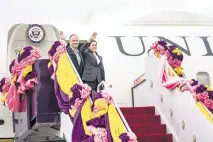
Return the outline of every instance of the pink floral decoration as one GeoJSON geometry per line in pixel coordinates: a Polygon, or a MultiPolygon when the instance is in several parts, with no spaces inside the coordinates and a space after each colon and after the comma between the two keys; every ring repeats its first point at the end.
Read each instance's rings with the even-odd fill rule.
{"type": "Polygon", "coordinates": [[[25,80],[23,76],[21,75],[20,75],[17,81],[17,82],[21,83],[20,84],[18,88],[18,93],[21,94],[25,94],[25,91],[34,87],[34,85],[38,83],[37,78],[33,78],[26,81],[25,80]]]}
{"type": "Polygon", "coordinates": [[[183,92],[188,91],[190,91],[190,87],[186,84],[185,85],[181,87],[181,91],[183,92]]]}
{"type": "Polygon", "coordinates": [[[52,58],[49,58],[55,61],[55,63],[58,63],[59,57],[62,53],[66,52],[66,47],[67,46],[61,45],[57,47],[56,52],[53,56],[52,58]]]}
{"type": "Polygon", "coordinates": [[[154,42],[152,46],[151,46],[154,51],[160,53],[162,55],[166,54],[165,53],[165,48],[157,42],[154,42]]]}
{"type": "Polygon", "coordinates": [[[58,63],[59,58],[61,54],[66,52],[66,48],[67,44],[66,41],[62,40],[60,40],[61,45],[57,47],[55,54],[52,56],[48,54],[50,61],[55,61],[53,62],[58,63]]]}
{"type": "Polygon", "coordinates": [[[17,59],[15,59],[14,67],[13,65],[12,69],[12,74],[15,75],[19,75],[23,69],[29,65],[32,65],[37,59],[41,57],[40,54],[39,49],[35,47],[33,47],[32,51],[31,49],[31,54],[24,59],[23,59],[19,64],[17,59]]]}
{"type": "Polygon", "coordinates": [[[81,92],[80,90],[81,96],[81,98],[84,99],[88,98],[88,96],[89,96],[91,91],[91,87],[86,84],[81,84],[82,88],[81,92]]]}
{"type": "Polygon", "coordinates": [[[8,92],[8,91],[10,87],[10,81],[13,79],[10,77],[5,77],[5,83],[3,87],[2,88],[2,92],[4,93],[8,92]]]}
{"type": "Polygon", "coordinates": [[[172,60],[172,57],[168,50],[166,50],[164,54],[167,58],[167,60],[172,60]]]}
{"type": "Polygon", "coordinates": [[[204,100],[204,104],[209,110],[213,110],[213,100],[209,99],[205,99],[207,100],[204,100]]]}
{"type": "Polygon", "coordinates": [[[62,39],[63,40],[60,40],[61,45],[64,47],[68,46],[67,45],[67,42],[66,41],[62,39]]]}
{"type": "Polygon", "coordinates": [[[196,100],[201,101],[199,102],[205,103],[203,102],[207,99],[209,99],[208,92],[206,91],[202,93],[198,93],[196,96],[196,100]]]}
{"type": "Polygon", "coordinates": [[[157,48],[158,42],[154,42],[151,47],[152,47],[152,49],[156,52],[158,52],[157,48]]]}
{"type": "Polygon", "coordinates": [[[82,99],[81,101],[78,97],[75,101],[74,107],[72,104],[71,107],[73,109],[78,109],[79,105],[80,106],[82,102],[82,99]]]}
{"type": "Polygon", "coordinates": [[[90,126],[88,127],[90,131],[91,131],[94,136],[94,142],[108,142],[107,137],[107,133],[106,129],[102,128],[95,128],[94,126],[90,126]]]}
{"type": "Polygon", "coordinates": [[[20,98],[19,99],[20,95],[19,96],[15,85],[13,84],[12,83],[8,92],[7,99],[5,100],[5,104],[8,108],[10,111],[14,112],[18,112],[19,110],[20,100],[19,102],[20,98]]]}
{"type": "Polygon", "coordinates": [[[108,92],[104,91],[100,92],[102,93],[102,95],[104,98],[108,103],[112,103],[113,101],[111,96],[108,92]]]}
{"type": "Polygon", "coordinates": [[[15,59],[14,64],[14,65],[11,70],[11,74],[14,75],[12,76],[19,75],[21,71],[22,70],[20,65],[18,63],[18,59],[15,59]]]}
{"type": "Polygon", "coordinates": [[[127,135],[128,135],[130,140],[127,142],[137,142],[137,136],[132,132],[128,132],[127,135]]]}
{"type": "Polygon", "coordinates": [[[177,59],[172,59],[170,58],[169,57],[168,62],[170,65],[170,66],[174,68],[175,67],[181,66],[181,61],[177,59]]]}
{"type": "Polygon", "coordinates": [[[34,87],[34,84],[37,84],[38,82],[37,78],[33,78],[28,80],[27,81],[25,84],[26,89],[29,89],[34,87]]]}
{"type": "Polygon", "coordinates": [[[191,92],[192,91],[196,92],[196,89],[201,85],[199,84],[196,85],[191,88],[191,92]]]}
{"type": "Polygon", "coordinates": [[[166,54],[165,53],[164,47],[158,44],[157,47],[158,52],[162,55],[166,54]]]}

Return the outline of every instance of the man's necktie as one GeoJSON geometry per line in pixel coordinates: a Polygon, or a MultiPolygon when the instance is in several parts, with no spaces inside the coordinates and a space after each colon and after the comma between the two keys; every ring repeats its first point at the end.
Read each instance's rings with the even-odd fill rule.
{"type": "Polygon", "coordinates": [[[79,66],[81,62],[81,60],[78,49],[74,49],[74,51],[76,55],[79,66]]]}

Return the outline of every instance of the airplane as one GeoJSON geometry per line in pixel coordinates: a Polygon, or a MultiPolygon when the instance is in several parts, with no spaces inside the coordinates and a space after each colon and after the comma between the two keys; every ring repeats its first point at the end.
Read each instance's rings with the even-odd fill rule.
{"type": "MultiPolygon", "coordinates": [[[[106,81],[108,85],[108,90],[113,96],[118,107],[124,107],[157,105],[150,101],[147,96],[150,90],[146,87],[142,90],[137,91],[132,95],[135,90],[130,89],[144,81],[145,77],[148,83],[147,67],[151,70],[147,64],[150,57],[147,53],[153,43],[160,39],[175,45],[183,52],[184,56],[183,66],[186,79],[196,78],[200,83],[212,85],[213,76],[212,72],[211,61],[213,54],[213,48],[212,27],[213,25],[212,18],[191,12],[179,11],[172,11],[152,12],[144,15],[138,20],[133,20],[133,17],[123,14],[123,20],[119,19],[117,15],[110,20],[106,20],[107,10],[104,6],[105,4],[112,9],[116,9],[116,6],[124,6],[129,2],[114,2],[114,7],[110,5],[110,1],[102,3],[95,1],[100,6],[99,9],[103,8],[103,13],[93,10],[85,10],[84,14],[79,13],[75,16],[76,20],[62,20],[70,16],[73,11],[78,10],[78,7],[74,8],[69,14],[69,4],[63,4],[65,10],[57,10],[58,14],[49,14],[47,11],[58,9],[57,5],[60,2],[51,2],[53,7],[45,8],[49,5],[50,1],[44,2],[38,1],[34,6],[27,6],[36,11],[31,10],[27,16],[25,13],[27,11],[19,11],[15,6],[19,6],[23,9],[27,7],[21,6],[23,2],[13,2],[13,6],[10,1],[3,3],[1,7],[4,12],[9,14],[2,15],[5,17],[11,17],[16,13],[8,10],[5,5],[9,5],[14,8],[18,15],[22,15],[24,19],[14,18],[4,20],[0,28],[1,30],[2,59],[0,63],[1,67],[0,77],[2,78],[8,75],[8,67],[10,63],[17,55],[24,46],[28,45],[38,47],[41,51],[42,59],[48,59],[47,51],[54,41],[59,39],[60,31],[63,31],[66,36],[67,43],[69,35],[75,33],[79,35],[81,44],[85,42],[93,31],[98,33],[97,39],[98,43],[98,51],[104,60],[104,65],[106,72],[106,81]],[[94,16],[99,17],[99,21],[94,20],[94,16]],[[37,7],[41,6],[40,12],[37,7]],[[40,18],[36,17],[38,14],[40,18]],[[127,17],[132,20],[129,21],[127,17]],[[116,21],[117,17],[117,23],[112,21],[116,21]],[[143,96],[144,91],[146,95],[143,96]]],[[[0,119],[2,120],[0,138],[5,139],[14,139],[16,135],[14,131],[14,114],[11,114],[5,106],[0,105],[0,119]]],[[[178,142],[178,139],[186,141],[192,141],[187,137],[186,139],[175,137],[175,132],[171,130],[174,136],[173,140],[178,142]]],[[[86,8],[79,2],[79,10],[86,8]]],[[[205,121],[205,128],[212,129],[209,125],[205,121]]],[[[170,119],[163,111],[160,115],[170,119]]],[[[200,139],[208,141],[203,134],[200,139]]],[[[180,128],[173,125],[177,133],[180,128]]],[[[181,136],[185,138],[189,130],[181,136]]],[[[30,131],[27,135],[29,136],[35,132],[30,131]]],[[[68,122],[67,117],[63,117],[65,122],[68,122]]],[[[61,133],[55,132],[59,136],[63,137],[61,133]]],[[[72,128],[65,128],[68,132],[72,128]]],[[[166,104],[169,109],[170,104],[166,104]]],[[[174,120],[174,123],[180,123],[174,120]]],[[[202,116],[198,117],[203,120],[202,116]]],[[[37,138],[33,140],[39,141],[37,138]]],[[[164,100],[167,98],[164,95],[164,100]]],[[[172,109],[175,113],[175,108],[172,109]]],[[[20,112],[19,117],[22,117],[20,112]]],[[[64,141],[64,138],[59,139],[64,141]]],[[[91,4],[91,9],[93,5],[91,4]]]]}

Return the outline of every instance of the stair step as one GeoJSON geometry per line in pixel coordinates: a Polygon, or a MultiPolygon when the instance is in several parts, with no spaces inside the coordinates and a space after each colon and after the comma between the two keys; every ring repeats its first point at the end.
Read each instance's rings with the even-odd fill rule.
{"type": "Polygon", "coordinates": [[[158,115],[125,115],[125,117],[127,121],[129,124],[130,125],[145,125],[160,124],[161,122],[160,116],[158,115]]]}
{"type": "Polygon", "coordinates": [[[138,142],[172,142],[173,141],[172,138],[172,134],[157,134],[143,135],[138,134],[137,137],[138,142]]]}
{"type": "Polygon", "coordinates": [[[120,108],[130,127],[135,134],[136,134],[138,142],[173,142],[173,139],[172,134],[167,134],[166,126],[165,124],[161,124],[161,120],[160,115],[155,115],[155,107],[153,106],[149,106],[147,107],[130,107],[120,108]]]}
{"type": "Polygon", "coordinates": [[[139,134],[166,134],[166,125],[164,124],[162,125],[130,125],[130,126],[132,130],[136,135],[139,134]]]}
{"type": "Polygon", "coordinates": [[[135,114],[146,115],[155,115],[155,107],[151,106],[149,107],[132,107],[134,108],[125,107],[121,108],[122,113],[125,115],[131,115],[135,114]]]}

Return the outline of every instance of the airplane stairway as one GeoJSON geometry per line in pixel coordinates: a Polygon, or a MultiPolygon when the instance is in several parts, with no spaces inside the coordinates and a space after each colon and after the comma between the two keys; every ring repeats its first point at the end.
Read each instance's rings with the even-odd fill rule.
{"type": "MultiPolygon", "coordinates": [[[[132,105],[137,108],[128,108],[123,112],[132,129],[136,134],[138,138],[138,141],[153,141],[154,137],[158,134],[170,137],[170,141],[177,142],[212,142],[213,140],[212,134],[213,130],[212,123],[213,125],[213,118],[212,111],[213,102],[211,93],[213,90],[210,86],[200,83],[195,79],[189,79],[186,74],[182,71],[183,66],[179,66],[180,71],[176,69],[177,65],[175,63],[180,63],[182,52],[175,46],[165,46],[166,43],[162,41],[158,41],[152,46],[151,50],[148,50],[148,55],[149,55],[146,59],[145,70],[144,74],[135,80],[134,85],[132,88],[132,105]],[[150,122],[155,122],[159,127],[160,121],[164,124],[166,124],[167,132],[173,135],[162,133],[164,131],[157,127],[150,129],[150,122]],[[153,116],[154,112],[147,111],[144,113],[143,109],[148,108],[146,106],[155,106],[155,114],[160,115],[160,116],[153,116]],[[150,139],[143,139],[140,137],[145,135],[152,135],[150,139]],[[148,125],[147,129],[143,131],[144,124],[148,125]],[[135,128],[135,125],[140,127],[142,128],[135,128]],[[154,53],[150,54],[153,49],[154,53]],[[165,50],[159,50],[163,48],[165,50]],[[155,47],[157,48],[155,51],[155,47]],[[166,51],[165,53],[162,51],[166,51]],[[204,97],[200,97],[203,95],[204,97]],[[139,107],[146,107],[142,108],[139,107]]],[[[160,138],[155,141],[160,142],[164,142],[163,138],[160,138]]]]}
{"type": "Polygon", "coordinates": [[[172,138],[172,134],[167,134],[166,126],[165,124],[161,124],[161,120],[160,115],[156,115],[155,112],[155,107],[151,106],[149,107],[129,107],[121,108],[121,110],[129,125],[132,130],[136,135],[138,140],[138,142],[173,142],[172,138]]]}

